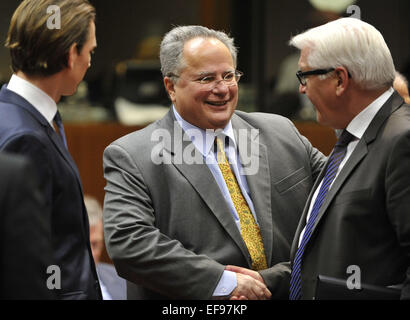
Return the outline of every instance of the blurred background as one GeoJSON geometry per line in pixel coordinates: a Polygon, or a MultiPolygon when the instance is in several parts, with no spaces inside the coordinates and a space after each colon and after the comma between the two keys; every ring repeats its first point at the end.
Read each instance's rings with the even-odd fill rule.
{"type": "MultiPolygon", "coordinates": [[[[372,24],[381,31],[392,53],[397,70],[406,77],[410,78],[410,1],[406,0],[183,0],[116,0],[89,0],[97,9],[97,37],[98,47],[93,57],[92,66],[74,96],[62,99],[59,106],[65,125],[69,149],[79,168],[85,193],[94,197],[103,204],[105,181],[103,177],[102,156],[105,147],[118,138],[130,132],[140,129],[164,115],[169,109],[170,104],[163,86],[158,59],[159,46],[162,36],[174,26],[196,24],[225,31],[235,38],[235,43],[239,48],[238,69],[244,72],[240,85],[238,109],[249,111],[260,111],[281,114],[291,119],[299,130],[323,153],[328,154],[336,140],[333,130],[316,124],[314,109],[306,98],[298,94],[298,82],[296,77],[298,52],[287,45],[290,37],[306,29],[343,16],[354,16],[372,24]]],[[[8,83],[11,73],[9,54],[4,45],[11,16],[19,4],[20,0],[0,0],[0,84],[8,83]]],[[[104,260],[109,260],[105,252],[104,260]]]]}
{"type": "MultiPolygon", "coordinates": [[[[102,152],[107,145],[124,134],[137,130],[162,117],[169,109],[170,104],[164,88],[160,72],[158,55],[160,41],[164,34],[176,25],[198,24],[225,31],[235,38],[235,43],[239,48],[238,69],[244,72],[240,85],[238,109],[249,111],[260,111],[281,114],[291,119],[302,133],[307,136],[314,145],[326,154],[330,151],[335,140],[334,131],[316,124],[314,108],[307,99],[298,93],[298,83],[295,73],[297,69],[298,52],[287,44],[291,36],[309,28],[343,16],[354,16],[372,24],[381,31],[392,53],[396,67],[405,77],[410,78],[410,1],[406,0],[188,0],[145,0],[89,0],[97,9],[97,35],[98,47],[93,57],[92,66],[74,96],[63,98],[58,107],[65,123],[69,148],[80,169],[85,191],[103,202],[105,184],[102,168],[102,152]]],[[[21,0],[1,0],[0,7],[0,84],[7,83],[11,75],[9,54],[4,45],[11,16],[21,0]]]]}
{"type": "MultiPolygon", "coordinates": [[[[342,16],[359,15],[361,19],[372,24],[382,32],[392,52],[397,69],[409,78],[410,58],[410,2],[406,0],[258,0],[152,0],[148,1],[122,0],[91,0],[97,11],[97,33],[98,47],[93,58],[92,67],[87,74],[75,97],[65,99],[61,102],[63,119],[67,121],[116,121],[128,125],[142,125],[161,116],[169,106],[159,71],[158,50],[161,37],[175,25],[198,24],[228,32],[234,38],[239,50],[239,60],[238,69],[246,74],[241,80],[239,109],[250,111],[262,111],[282,114],[292,119],[303,120],[314,119],[313,109],[297,95],[297,80],[295,76],[298,53],[286,44],[291,36],[308,28],[342,16]],[[360,11],[347,13],[347,7],[355,5],[360,11]]],[[[2,0],[0,4],[0,37],[3,45],[11,16],[20,0],[2,0]]],[[[1,44],[0,49],[0,83],[7,82],[11,74],[8,51],[1,44]]]]}

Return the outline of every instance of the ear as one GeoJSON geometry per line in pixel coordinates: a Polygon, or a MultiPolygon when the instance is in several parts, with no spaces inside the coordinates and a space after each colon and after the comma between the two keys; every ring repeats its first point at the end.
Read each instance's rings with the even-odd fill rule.
{"type": "Polygon", "coordinates": [[[336,93],[337,96],[341,96],[347,89],[351,80],[351,79],[349,76],[349,74],[346,68],[342,67],[337,67],[335,70],[336,78],[337,82],[336,93]]]}
{"type": "Polygon", "coordinates": [[[175,89],[175,85],[172,79],[168,77],[165,77],[164,80],[164,85],[167,91],[172,102],[175,103],[176,98],[175,89]]]}
{"type": "Polygon", "coordinates": [[[73,43],[70,47],[68,54],[68,58],[67,65],[69,69],[73,69],[74,68],[74,64],[78,56],[77,48],[77,44],[75,43],[73,43]]]}

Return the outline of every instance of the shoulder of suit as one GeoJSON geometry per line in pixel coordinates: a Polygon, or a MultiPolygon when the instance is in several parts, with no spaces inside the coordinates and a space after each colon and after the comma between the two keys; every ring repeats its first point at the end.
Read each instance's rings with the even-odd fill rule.
{"type": "Polygon", "coordinates": [[[273,130],[278,129],[289,128],[293,126],[292,122],[287,118],[280,115],[270,113],[254,112],[249,113],[242,111],[237,110],[234,115],[242,119],[247,122],[251,125],[257,128],[262,128],[266,126],[273,130]]]}
{"type": "Polygon", "coordinates": [[[37,128],[23,127],[18,127],[10,129],[4,130],[0,130],[0,145],[4,146],[9,145],[13,143],[19,143],[17,144],[23,143],[29,145],[33,144],[34,145],[41,145],[45,147],[49,144],[49,139],[46,133],[42,130],[38,130],[37,128]]]}
{"type": "Polygon", "coordinates": [[[140,129],[138,129],[119,138],[111,143],[112,144],[116,144],[120,145],[127,144],[131,142],[133,143],[137,142],[140,144],[146,144],[150,141],[153,134],[155,130],[165,130],[165,129],[161,127],[160,122],[162,120],[158,120],[140,129]]]}
{"type": "Polygon", "coordinates": [[[390,139],[401,139],[402,135],[407,137],[410,136],[410,105],[403,104],[400,108],[397,109],[387,118],[383,127],[383,136],[385,140],[387,136],[390,139]]]}

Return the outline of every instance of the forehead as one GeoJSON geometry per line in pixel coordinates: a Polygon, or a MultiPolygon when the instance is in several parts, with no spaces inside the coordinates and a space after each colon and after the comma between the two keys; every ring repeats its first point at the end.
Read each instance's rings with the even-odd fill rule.
{"type": "Polygon", "coordinates": [[[308,62],[308,58],[310,51],[310,49],[308,48],[303,48],[300,53],[300,56],[298,64],[299,68],[301,69],[309,67],[308,62]]]}
{"type": "Polygon", "coordinates": [[[96,30],[95,23],[94,21],[90,21],[89,32],[88,38],[86,42],[86,46],[87,45],[91,47],[95,47],[97,46],[96,35],[96,30]]]}
{"type": "Polygon", "coordinates": [[[228,48],[219,40],[215,38],[193,38],[185,43],[183,52],[183,56],[185,64],[188,68],[195,69],[199,71],[206,71],[210,68],[222,68],[233,69],[233,65],[234,65],[232,56],[228,48]]]}

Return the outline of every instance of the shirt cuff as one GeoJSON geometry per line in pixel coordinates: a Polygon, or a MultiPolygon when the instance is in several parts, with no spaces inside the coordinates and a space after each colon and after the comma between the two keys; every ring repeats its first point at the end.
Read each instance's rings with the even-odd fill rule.
{"type": "Polygon", "coordinates": [[[215,297],[226,296],[230,295],[237,285],[237,281],[236,274],[235,272],[225,270],[222,275],[216,288],[213,293],[214,298],[215,297]]]}

